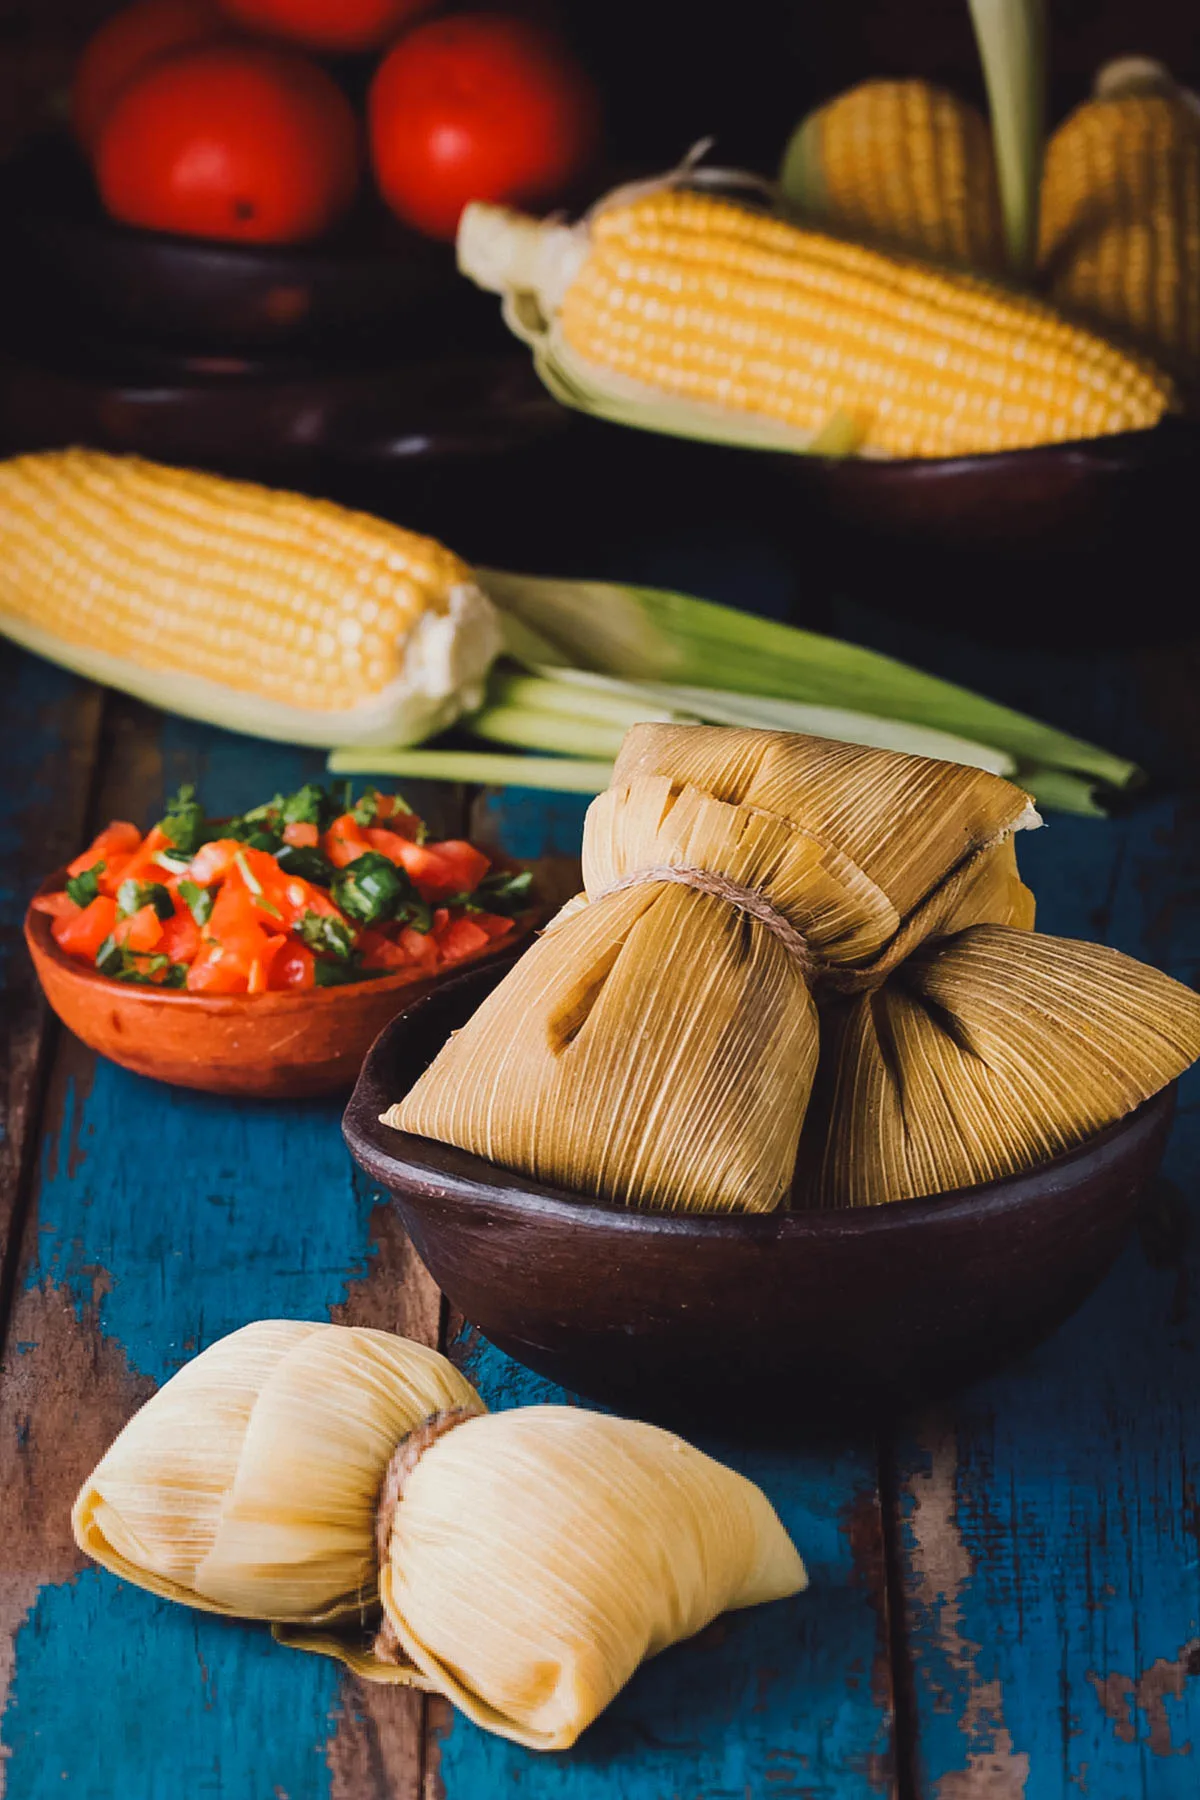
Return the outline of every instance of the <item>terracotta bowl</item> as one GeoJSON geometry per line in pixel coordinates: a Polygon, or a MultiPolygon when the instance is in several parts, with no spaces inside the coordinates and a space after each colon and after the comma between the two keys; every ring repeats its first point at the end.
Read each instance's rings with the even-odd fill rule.
{"type": "MultiPolygon", "coordinates": [[[[25,938],[46,998],[59,1019],[88,1046],[126,1068],[169,1084],[239,1096],[286,1098],[336,1093],[352,1086],[371,1042],[395,1016],[445,983],[447,976],[421,977],[403,971],[366,982],[299,993],[269,993],[257,996],[211,996],[126,984],[107,977],[61,950],[53,939],[50,918],[30,907],[24,923],[25,938]]],[[[508,939],[470,961],[511,963],[514,940],[508,939]]],[[[65,868],[43,883],[40,893],[57,891],[65,884],[65,868]]],[[[517,924],[518,942],[528,937],[533,916],[517,924]]]]}
{"type": "Polygon", "coordinates": [[[366,1059],[342,1126],[351,1151],[370,1176],[392,1192],[417,1251],[452,1303],[499,1347],[530,1367],[590,1397],[668,1418],[712,1417],[713,1400],[723,1403],[727,1423],[783,1422],[856,1404],[904,1401],[988,1371],[1042,1339],[1078,1307],[1113,1262],[1162,1153],[1174,1105],[1171,1088],[1079,1149],[1023,1175],[944,1195],[842,1214],[788,1213],[749,1217],[662,1216],[579,1199],[442,1144],[398,1132],[378,1122],[386,1107],[403,1094],[504,973],[497,967],[465,973],[387,1026],[366,1059]]]}

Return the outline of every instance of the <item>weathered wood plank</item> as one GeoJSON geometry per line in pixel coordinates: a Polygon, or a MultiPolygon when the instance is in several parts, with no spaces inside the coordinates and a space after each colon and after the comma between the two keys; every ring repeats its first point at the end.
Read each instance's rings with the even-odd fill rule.
{"type": "MultiPolygon", "coordinates": [[[[69,1538],[68,1509],[82,1477],[131,1410],[195,1351],[253,1316],[305,1316],[371,1323],[437,1341],[440,1300],[378,1196],[355,1175],[339,1135],[339,1102],[238,1106],[144,1081],[93,1057],[65,1034],[51,1076],[48,1116],[0,1393],[0,1509],[8,1525],[0,1627],[11,1685],[0,1698],[1,1771],[9,1797],[71,1792],[90,1800],[175,1800],[179,1794],[415,1800],[423,1787],[423,1713],[420,1699],[365,1690],[322,1660],[279,1651],[260,1627],[232,1625],[160,1603],[83,1564],[69,1538]]],[[[149,819],[180,779],[196,780],[213,809],[232,811],[320,772],[322,758],[212,732],[114,701],[105,781],[94,812],[149,819]]],[[[462,808],[452,791],[439,790],[440,827],[458,826],[462,808]]],[[[29,867],[41,861],[36,820],[30,820],[29,867]]],[[[79,841],[75,824],[56,857],[79,841]]]]}
{"type": "MultiPolygon", "coordinates": [[[[442,1705],[432,1704],[428,1766],[433,1800],[477,1800],[519,1792],[532,1800],[743,1800],[770,1795],[779,1800],[846,1800],[895,1794],[890,1654],[875,1446],[869,1438],[846,1446],[763,1450],[739,1445],[716,1419],[703,1447],[742,1470],[768,1492],[808,1562],[812,1585],[805,1597],[720,1620],[693,1644],[676,1647],[644,1668],[571,1752],[542,1757],[475,1730],[442,1705]]],[[[517,853],[562,868],[555,855],[577,847],[586,802],[508,790],[480,798],[474,819],[517,853]]],[[[449,1321],[450,1346],[492,1408],[573,1399],[560,1389],[525,1370],[454,1318],[449,1321]]]]}
{"type": "Polygon", "coordinates": [[[22,923],[30,895],[45,872],[73,854],[83,829],[101,720],[102,698],[98,689],[17,652],[12,646],[0,641],[0,693],[4,701],[4,753],[0,786],[0,1095],[0,1295],[7,1292],[4,1270],[10,1235],[16,1228],[42,1091],[50,1019],[22,941],[22,923]]]}
{"type": "MultiPolygon", "coordinates": [[[[926,1800],[1184,1800],[1200,1787],[1200,1581],[1196,1469],[1200,1461],[1197,1346],[1192,1314],[1198,1271],[1200,1080],[1186,1080],[1161,1188],[1146,1200],[1142,1234],[1092,1301],[1051,1343],[1004,1375],[911,1424],[896,1447],[896,1554],[903,1590],[898,1626],[909,1656],[896,1679],[912,1693],[916,1791],[926,1800]]],[[[833,626],[986,690],[1142,760],[1158,782],[1194,782],[1200,766],[1200,723],[1193,694],[1194,647],[1039,652],[956,640],[843,608],[833,626]]],[[[1101,939],[1196,983],[1200,973],[1200,803],[1192,790],[1142,804],[1126,819],[1107,823],[1050,817],[1047,830],[1022,842],[1021,866],[1039,898],[1039,927],[1050,932],[1101,939]]]]}

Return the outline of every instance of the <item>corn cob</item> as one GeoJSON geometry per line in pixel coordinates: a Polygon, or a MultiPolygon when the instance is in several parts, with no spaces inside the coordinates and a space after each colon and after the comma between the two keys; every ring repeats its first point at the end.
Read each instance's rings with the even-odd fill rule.
{"type": "Polygon", "coordinates": [[[1102,329],[1119,333],[1191,383],[1200,379],[1200,110],[1157,65],[1130,61],[1100,73],[1096,97],[1084,103],[1057,130],[1048,144],[1042,190],[1039,265],[1042,280],[1057,304],[1102,329]]]}
{"type": "Polygon", "coordinates": [[[548,321],[548,355],[577,370],[596,394],[608,390],[686,403],[703,437],[706,414],[756,419],[764,441],[802,449],[833,416],[853,419],[863,452],[904,457],[936,457],[1002,450],[1149,427],[1174,403],[1171,383],[1155,369],[1063,319],[1045,304],[985,281],[831,238],[707,194],[663,188],[603,207],[575,232],[478,204],[467,208],[459,234],[459,264],[481,284],[511,295],[530,283],[548,321]]]}
{"type": "Polygon", "coordinates": [[[948,91],[920,80],[871,80],[845,92],[810,114],[792,137],[779,175],[783,192],[806,220],[843,235],[941,261],[1000,272],[1005,266],[1005,247],[990,131],[980,112],[948,91]]]}
{"type": "Polygon", "coordinates": [[[497,616],[464,563],[439,544],[386,522],[319,500],[126,457],[76,449],[0,461],[0,631],[54,661],[170,709],[261,736],[328,745],[412,741],[441,728],[481,700],[485,673],[501,642],[497,616]]]}

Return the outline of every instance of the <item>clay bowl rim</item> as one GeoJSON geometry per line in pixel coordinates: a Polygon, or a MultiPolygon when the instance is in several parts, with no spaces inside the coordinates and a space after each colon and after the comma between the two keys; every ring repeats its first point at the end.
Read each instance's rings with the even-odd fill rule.
{"type": "Polygon", "coordinates": [[[895,476],[946,475],[953,473],[1000,473],[1009,468],[1028,466],[1030,460],[1078,461],[1126,472],[1134,463],[1149,468],[1159,456],[1170,461],[1200,457],[1200,422],[1183,412],[1166,413],[1152,426],[1006,449],[934,457],[834,456],[782,454],[764,446],[783,467],[839,474],[865,483],[895,476]]]}
{"type": "Polygon", "coordinates": [[[145,1005],[168,1004],[208,1015],[235,1015],[252,1004],[254,1018],[361,1000],[364,996],[398,992],[423,983],[433,983],[439,989],[450,981],[525,943],[536,922],[537,909],[531,909],[514,919],[515,938],[506,938],[445,971],[404,970],[367,980],[324,988],[267,992],[254,996],[238,994],[212,995],[115,980],[62,951],[51,934],[51,916],[34,909],[34,901],[46,894],[63,890],[68,870],[65,865],[42,881],[25,912],[24,937],[41,981],[36,959],[43,958],[79,987],[101,992],[118,991],[124,999],[145,1005]]]}
{"type": "Polygon", "coordinates": [[[383,1124],[378,1115],[396,1096],[381,1077],[394,1058],[393,1041],[401,1033],[419,1031],[426,1008],[460,984],[478,988],[480,1002],[505,970],[491,967],[468,969],[386,1024],[368,1052],[343,1115],[342,1132],[354,1158],[401,1203],[419,1210],[426,1202],[447,1199],[482,1213],[504,1213],[509,1219],[570,1225],[581,1230],[725,1240],[733,1242],[859,1238],[971,1216],[987,1219],[1038,1200],[1044,1188],[1137,1126],[1170,1119],[1175,1107],[1177,1080],[1169,1083],[1135,1109],[1070,1150],[1026,1170],[972,1186],[871,1206],[835,1211],[788,1211],[780,1207],[769,1213],[707,1214],[660,1213],[635,1209],[532,1180],[484,1158],[383,1124]],[[388,1147],[388,1139],[401,1146],[400,1152],[388,1147]]]}

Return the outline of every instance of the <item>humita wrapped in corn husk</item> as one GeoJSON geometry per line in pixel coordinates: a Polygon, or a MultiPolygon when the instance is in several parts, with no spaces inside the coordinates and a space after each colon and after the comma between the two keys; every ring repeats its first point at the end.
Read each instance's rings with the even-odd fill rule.
{"type": "Polygon", "coordinates": [[[437,1352],[382,1331],[272,1320],[247,1326],[202,1352],[136,1414],[82,1488],[72,1516],[79,1547],[110,1571],[161,1596],[230,1615],[272,1620],[283,1643],[338,1658],[365,1677],[444,1694],[483,1727],[535,1749],[568,1748],[648,1656],[698,1631],[721,1612],[793,1595],[807,1585],[803,1563],[765,1495],[749,1481],[660,1428],[559,1405],[488,1414],[470,1384],[437,1352]]]}
{"type": "Polygon", "coordinates": [[[589,808],[582,851],[586,892],[567,907],[385,1119],[401,1129],[447,1142],[579,1193],[651,1209],[768,1211],[779,1205],[849,1207],[943,1192],[1013,1174],[1076,1145],[1159,1091],[1200,1055],[1200,998],[1165,975],[1103,947],[1034,934],[1034,899],[1017,874],[1014,834],[1041,823],[1027,794],[993,774],[923,758],[758,730],[647,724],[628,733],[608,789],[589,808]]]}

